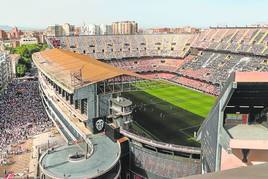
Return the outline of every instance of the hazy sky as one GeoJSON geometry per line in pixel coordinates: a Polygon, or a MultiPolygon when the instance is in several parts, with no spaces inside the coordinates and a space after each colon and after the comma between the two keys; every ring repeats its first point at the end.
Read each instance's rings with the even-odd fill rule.
{"type": "Polygon", "coordinates": [[[77,25],[84,24],[82,22],[100,24],[105,23],[109,24],[113,21],[128,20],[134,20],[138,22],[141,27],[159,27],[168,26],[172,27],[189,25],[199,27],[215,26],[220,25],[241,25],[261,23],[268,23],[268,0],[0,0],[0,24],[5,25],[31,27],[40,28],[57,23],[60,24],[67,22],[77,25]]]}

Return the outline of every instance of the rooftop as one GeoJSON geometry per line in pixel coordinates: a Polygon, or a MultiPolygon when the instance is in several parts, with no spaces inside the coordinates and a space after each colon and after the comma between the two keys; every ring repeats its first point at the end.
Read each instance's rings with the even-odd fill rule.
{"type": "Polygon", "coordinates": [[[46,153],[40,161],[42,168],[45,166],[44,173],[54,178],[64,178],[64,176],[68,176],[68,178],[80,179],[81,178],[94,178],[104,173],[109,171],[112,167],[116,165],[119,159],[120,155],[120,144],[112,142],[109,138],[102,134],[94,136],[91,141],[94,147],[93,154],[87,159],[76,161],[70,161],[68,156],[78,153],[85,153],[86,149],[86,144],[80,144],[68,146],[61,147],[52,152],[48,154],[46,153]]]}
{"type": "Polygon", "coordinates": [[[33,59],[38,68],[44,72],[55,80],[61,83],[70,90],[74,90],[75,86],[72,81],[72,77],[73,79],[82,81],[80,86],[84,85],[91,84],[110,79],[121,76],[132,76],[140,78],[144,78],[137,74],[116,68],[108,64],[99,61],[92,57],[85,55],[83,55],[65,50],[61,49],[48,49],[48,50],[41,52],[36,53],[33,55],[33,59]],[[78,76],[80,76],[81,80],[79,78],[78,76]]]}
{"type": "Polygon", "coordinates": [[[235,82],[268,82],[268,72],[236,72],[235,75],[235,82]]]}
{"type": "Polygon", "coordinates": [[[127,107],[132,105],[132,101],[129,100],[123,97],[118,97],[116,98],[112,98],[111,100],[113,103],[118,105],[122,107],[127,107]]]}
{"type": "Polygon", "coordinates": [[[244,125],[246,124],[240,124],[235,126],[229,127],[225,126],[225,127],[228,131],[228,132],[233,139],[250,140],[267,140],[268,138],[268,129],[264,126],[260,124],[244,125]]]}
{"type": "Polygon", "coordinates": [[[230,127],[225,126],[225,128],[228,132],[231,138],[229,143],[229,147],[233,149],[239,149],[243,148],[261,150],[267,150],[268,148],[268,128],[265,126],[261,124],[252,124],[248,125],[242,124],[240,124],[232,127],[228,126],[230,127]]]}
{"type": "Polygon", "coordinates": [[[268,164],[266,163],[267,164],[262,164],[245,167],[243,167],[227,170],[213,173],[209,173],[201,175],[197,175],[188,177],[185,177],[185,179],[228,179],[267,179],[268,177],[268,171],[267,173],[268,168],[268,164]]]}

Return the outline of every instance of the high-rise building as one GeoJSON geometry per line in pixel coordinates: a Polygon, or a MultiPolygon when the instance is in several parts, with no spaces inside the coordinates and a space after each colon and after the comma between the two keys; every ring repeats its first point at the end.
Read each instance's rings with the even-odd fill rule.
{"type": "Polygon", "coordinates": [[[107,35],[112,34],[112,26],[111,25],[101,24],[100,27],[100,34],[103,35],[107,35]]]}
{"type": "Polygon", "coordinates": [[[3,30],[0,29],[0,40],[6,40],[7,38],[7,33],[3,30]]]}
{"type": "Polygon", "coordinates": [[[8,40],[9,39],[19,39],[22,34],[23,36],[23,32],[16,27],[14,27],[11,31],[7,33],[8,40]]]}
{"type": "Polygon", "coordinates": [[[57,24],[53,26],[49,26],[46,31],[46,35],[49,36],[63,36],[63,29],[61,25],[57,25],[57,24]]]}
{"type": "Polygon", "coordinates": [[[81,26],[80,34],[83,35],[100,35],[100,27],[99,25],[91,24],[88,25],[84,24],[85,25],[81,26]]]}
{"type": "Polygon", "coordinates": [[[138,30],[138,24],[134,21],[122,21],[120,22],[113,22],[112,25],[112,30],[113,34],[137,34],[138,30]]]}
{"type": "Polygon", "coordinates": [[[62,25],[59,25],[57,24],[53,26],[49,26],[46,31],[46,35],[49,36],[62,36],[66,35],[67,36],[72,35],[74,34],[75,26],[73,25],[71,25],[67,23],[66,23],[62,25]]]}
{"type": "Polygon", "coordinates": [[[62,25],[63,31],[65,36],[66,35],[67,36],[74,35],[75,27],[74,25],[70,25],[69,23],[66,23],[62,25]]]}

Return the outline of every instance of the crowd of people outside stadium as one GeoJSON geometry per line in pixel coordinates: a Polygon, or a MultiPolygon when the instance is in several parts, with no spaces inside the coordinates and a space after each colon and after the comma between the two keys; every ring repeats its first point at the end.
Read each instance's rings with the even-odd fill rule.
{"type": "Polygon", "coordinates": [[[32,80],[22,80],[14,79],[7,87],[7,88],[0,97],[0,165],[3,165],[9,163],[8,158],[9,155],[14,155],[22,153],[28,151],[19,145],[23,143],[28,139],[37,134],[45,132],[49,130],[53,127],[53,123],[48,117],[43,108],[41,99],[39,95],[38,86],[38,81],[32,80]]]}

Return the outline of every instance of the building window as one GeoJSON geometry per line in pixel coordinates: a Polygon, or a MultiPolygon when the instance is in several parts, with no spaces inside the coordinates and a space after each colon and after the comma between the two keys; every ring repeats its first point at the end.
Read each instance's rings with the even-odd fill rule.
{"type": "Polygon", "coordinates": [[[75,100],[75,109],[78,109],[79,107],[79,105],[78,102],[79,104],[78,100],[75,100]]]}
{"type": "Polygon", "coordinates": [[[73,94],[70,94],[70,103],[72,106],[73,102],[73,94]]]}
{"type": "Polygon", "coordinates": [[[81,102],[81,113],[83,114],[87,114],[87,99],[82,99],[81,102]]]}

